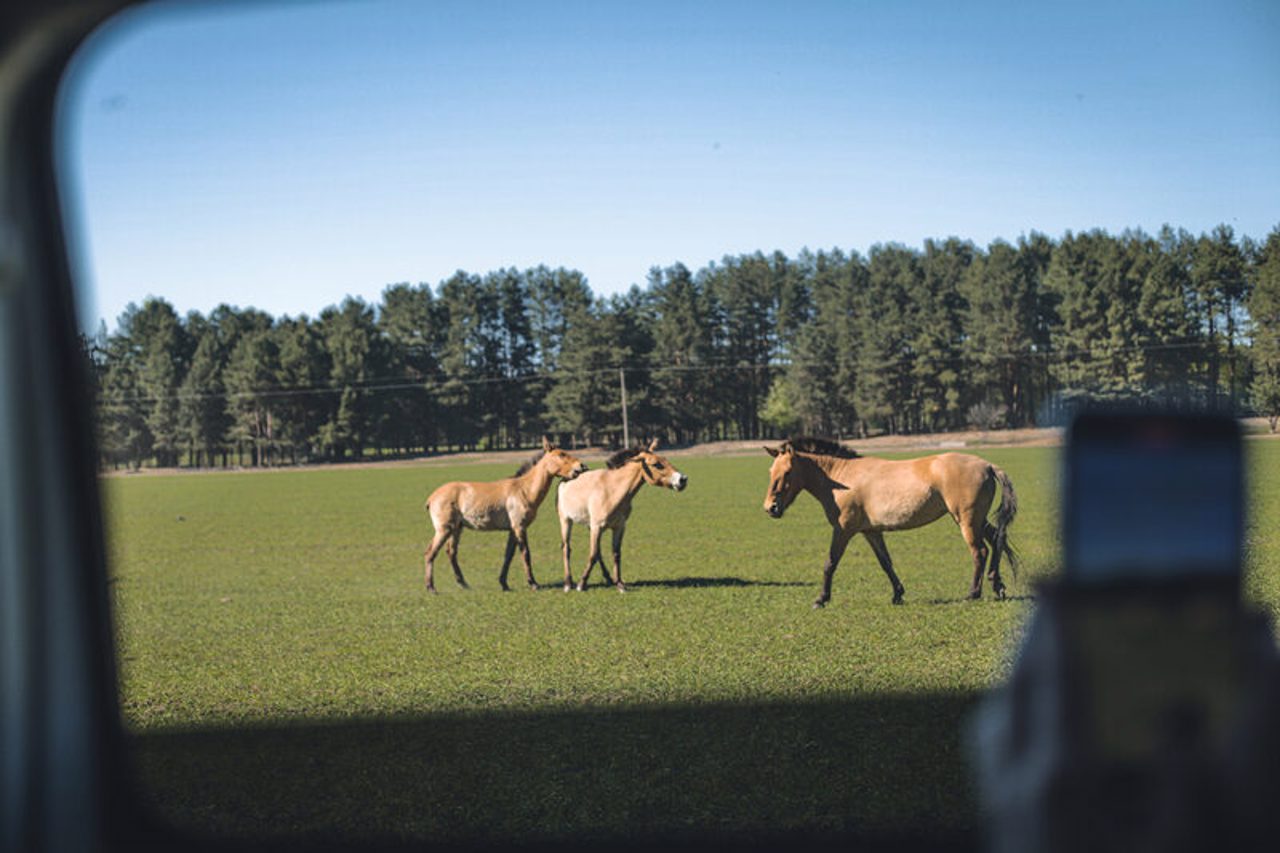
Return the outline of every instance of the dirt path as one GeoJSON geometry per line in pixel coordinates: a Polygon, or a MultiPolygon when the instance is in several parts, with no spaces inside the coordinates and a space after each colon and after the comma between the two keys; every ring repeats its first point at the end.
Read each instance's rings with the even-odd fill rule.
{"type": "MultiPolygon", "coordinates": [[[[980,447],[1054,446],[1060,443],[1062,431],[1056,427],[1012,430],[976,431],[898,436],[883,436],[845,442],[861,450],[887,452],[898,451],[953,449],[980,447]]],[[[107,471],[102,474],[107,477],[164,476],[205,473],[269,473],[289,471],[389,467],[429,467],[443,465],[498,463],[508,462],[516,467],[531,456],[533,451],[526,449],[511,451],[489,451],[458,453],[408,459],[288,466],[269,468],[145,468],[140,471],[107,471]]],[[[777,443],[769,440],[712,442],[663,450],[666,455],[691,457],[743,455],[757,453],[764,444],[777,443]]],[[[604,448],[592,447],[572,451],[589,463],[601,461],[612,452],[604,448]]]]}

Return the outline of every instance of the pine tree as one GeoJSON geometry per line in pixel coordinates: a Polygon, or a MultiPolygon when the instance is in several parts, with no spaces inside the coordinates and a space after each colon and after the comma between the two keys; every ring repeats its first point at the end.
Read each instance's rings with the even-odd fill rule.
{"type": "Polygon", "coordinates": [[[1253,288],[1249,295],[1248,306],[1253,325],[1252,355],[1254,370],[1251,394],[1254,407],[1268,418],[1271,431],[1275,433],[1280,416],[1280,226],[1276,226],[1255,255],[1252,272],[1253,288]]]}
{"type": "Polygon", "coordinates": [[[230,424],[223,398],[222,355],[216,329],[207,325],[199,338],[190,367],[179,390],[180,406],[179,417],[187,439],[194,451],[194,465],[214,466],[219,446],[225,440],[230,424]]]}
{"type": "Polygon", "coordinates": [[[318,451],[317,437],[325,422],[328,411],[327,404],[331,398],[326,387],[332,366],[324,349],[320,331],[303,315],[297,319],[281,318],[270,332],[277,359],[275,367],[277,386],[287,391],[271,399],[275,420],[273,436],[282,452],[287,451],[292,462],[312,458],[318,451]]]}
{"type": "Polygon", "coordinates": [[[811,301],[810,317],[797,331],[790,349],[789,363],[784,375],[777,380],[783,387],[775,397],[775,405],[787,404],[803,432],[840,436],[849,435],[866,422],[860,422],[856,401],[859,385],[858,363],[859,351],[854,300],[855,294],[866,285],[866,266],[858,255],[847,257],[839,250],[812,252],[802,251],[795,266],[804,280],[803,288],[811,301]]]}
{"type": "Polygon", "coordinates": [[[867,424],[893,433],[914,431],[918,426],[917,405],[913,379],[916,355],[910,343],[915,336],[919,305],[913,300],[921,292],[923,275],[916,255],[902,245],[874,245],[869,254],[865,284],[854,293],[858,347],[858,382],[855,400],[860,417],[867,424]]]}
{"type": "Polygon", "coordinates": [[[977,255],[961,280],[960,291],[966,301],[964,352],[971,381],[970,404],[1003,407],[1005,425],[1022,425],[1033,421],[1032,401],[1035,366],[1033,362],[1036,340],[1035,332],[1041,303],[1034,247],[1024,252],[1000,240],[991,243],[985,254],[977,255]]]}
{"type": "Polygon", "coordinates": [[[915,354],[912,377],[917,398],[916,405],[923,428],[934,431],[962,426],[965,385],[962,372],[962,349],[965,303],[960,291],[961,282],[977,253],[973,244],[952,238],[942,243],[927,240],[921,263],[918,318],[911,348],[915,354]]]}
{"type": "Polygon", "coordinates": [[[179,453],[186,444],[180,414],[179,391],[191,353],[191,346],[173,305],[162,299],[148,298],[139,309],[130,304],[121,320],[121,334],[129,341],[129,349],[134,353],[137,384],[145,401],[145,419],[151,438],[151,450],[158,466],[167,467],[177,464],[179,453]]]}
{"type": "Polygon", "coordinates": [[[226,412],[231,424],[228,436],[239,446],[248,445],[251,451],[251,463],[255,466],[271,465],[275,448],[275,429],[272,391],[277,390],[276,381],[279,367],[278,350],[269,330],[256,330],[240,336],[232,351],[223,374],[223,382],[227,392],[226,412]]]}
{"type": "Polygon", "coordinates": [[[337,391],[336,405],[331,405],[329,417],[320,432],[320,441],[338,460],[350,453],[359,459],[378,434],[382,412],[377,407],[380,401],[366,388],[371,380],[385,375],[386,366],[383,342],[377,333],[373,309],[362,300],[349,297],[338,307],[327,308],[321,313],[319,325],[324,348],[330,365],[329,381],[337,391]]]}
{"type": "Polygon", "coordinates": [[[560,344],[553,384],[546,398],[546,418],[550,430],[572,446],[602,443],[621,434],[621,409],[617,370],[622,365],[625,353],[617,344],[619,320],[596,303],[570,308],[566,320],[566,332],[560,344]]]}
{"type": "Polygon", "coordinates": [[[402,450],[435,447],[442,435],[440,410],[431,390],[440,377],[439,354],[444,337],[445,320],[429,285],[400,283],[384,289],[378,317],[378,328],[387,345],[388,372],[402,384],[420,383],[420,387],[403,388],[388,396],[384,402],[387,413],[388,443],[402,450]]]}
{"type": "Polygon", "coordinates": [[[1203,235],[1196,241],[1193,253],[1191,274],[1194,288],[1198,296],[1208,341],[1209,353],[1208,389],[1211,405],[1216,405],[1222,393],[1222,360],[1227,361],[1227,398],[1233,407],[1237,399],[1239,372],[1235,357],[1236,337],[1240,325],[1238,308],[1247,297],[1247,279],[1245,275],[1245,258],[1230,226],[1221,223],[1210,235],[1203,235]]]}
{"type": "Polygon", "coordinates": [[[669,441],[676,443],[698,440],[708,423],[707,402],[714,399],[711,379],[704,369],[709,366],[711,347],[710,330],[704,319],[707,313],[705,296],[684,264],[678,263],[666,269],[653,268],[650,273],[650,287],[654,294],[655,321],[653,327],[654,348],[651,354],[651,400],[662,413],[664,430],[669,441]]]}

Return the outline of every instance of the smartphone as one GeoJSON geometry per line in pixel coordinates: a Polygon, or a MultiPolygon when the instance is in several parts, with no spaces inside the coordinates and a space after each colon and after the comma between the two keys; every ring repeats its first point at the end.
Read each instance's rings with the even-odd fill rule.
{"type": "Polygon", "coordinates": [[[1084,412],[1075,419],[1068,432],[1065,460],[1063,523],[1064,580],[1076,584],[1131,582],[1152,583],[1201,580],[1240,583],[1244,521],[1243,451],[1239,425],[1227,416],[1133,412],[1084,412]]]}
{"type": "Polygon", "coordinates": [[[1095,412],[1081,414],[1069,429],[1065,454],[1063,525],[1064,583],[1079,594],[1063,620],[1064,640],[1075,677],[1075,706],[1094,755],[1099,760],[1142,766],[1180,750],[1221,747],[1235,717],[1241,681],[1239,601],[1244,520],[1243,453],[1239,425],[1230,417],[1149,413],[1095,412]]]}

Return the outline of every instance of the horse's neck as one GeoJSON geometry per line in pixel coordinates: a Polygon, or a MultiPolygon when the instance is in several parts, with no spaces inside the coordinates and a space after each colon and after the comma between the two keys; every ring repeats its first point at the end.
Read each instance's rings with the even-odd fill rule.
{"type": "Polygon", "coordinates": [[[805,473],[802,483],[802,487],[813,495],[826,509],[835,504],[834,486],[835,480],[832,475],[834,469],[847,460],[823,456],[803,456],[798,458],[806,460],[805,473]]]}
{"type": "Polygon", "coordinates": [[[554,476],[544,465],[539,464],[532,467],[530,471],[520,477],[522,491],[527,501],[535,507],[544,499],[551,486],[554,476]]]}
{"type": "Polygon", "coordinates": [[[615,470],[614,473],[623,490],[619,503],[629,503],[645,482],[640,465],[635,463],[628,463],[615,470]]]}

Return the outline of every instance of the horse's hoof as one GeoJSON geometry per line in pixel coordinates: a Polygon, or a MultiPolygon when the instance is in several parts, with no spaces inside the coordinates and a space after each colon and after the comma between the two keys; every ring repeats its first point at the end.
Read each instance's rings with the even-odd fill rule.
{"type": "Polygon", "coordinates": [[[996,599],[1001,601],[1006,600],[1007,596],[1004,589],[999,589],[995,591],[995,595],[996,599]]]}
{"type": "Polygon", "coordinates": [[[817,599],[819,600],[815,600],[812,606],[814,610],[823,609],[827,602],[821,599],[817,599]]]}
{"type": "Polygon", "coordinates": [[[581,593],[585,591],[585,584],[581,583],[579,583],[576,587],[576,591],[581,593]]]}
{"type": "Polygon", "coordinates": [[[616,584],[616,588],[620,593],[624,593],[628,590],[625,585],[621,583],[616,584]]]}
{"type": "Polygon", "coordinates": [[[563,592],[568,593],[572,591],[572,585],[568,583],[563,586],[563,592]]]}
{"type": "Polygon", "coordinates": [[[968,599],[972,601],[980,600],[982,596],[981,590],[974,590],[969,593],[968,599]]]}
{"type": "Polygon", "coordinates": [[[892,602],[893,605],[902,605],[904,602],[902,593],[898,593],[893,597],[892,602]]]}
{"type": "Polygon", "coordinates": [[[438,590],[433,586],[427,586],[426,591],[430,594],[434,595],[438,595],[438,590]]]}
{"type": "Polygon", "coordinates": [[[534,583],[529,583],[528,587],[530,591],[538,591],[540,588],[538,584],[534,583]]]}

